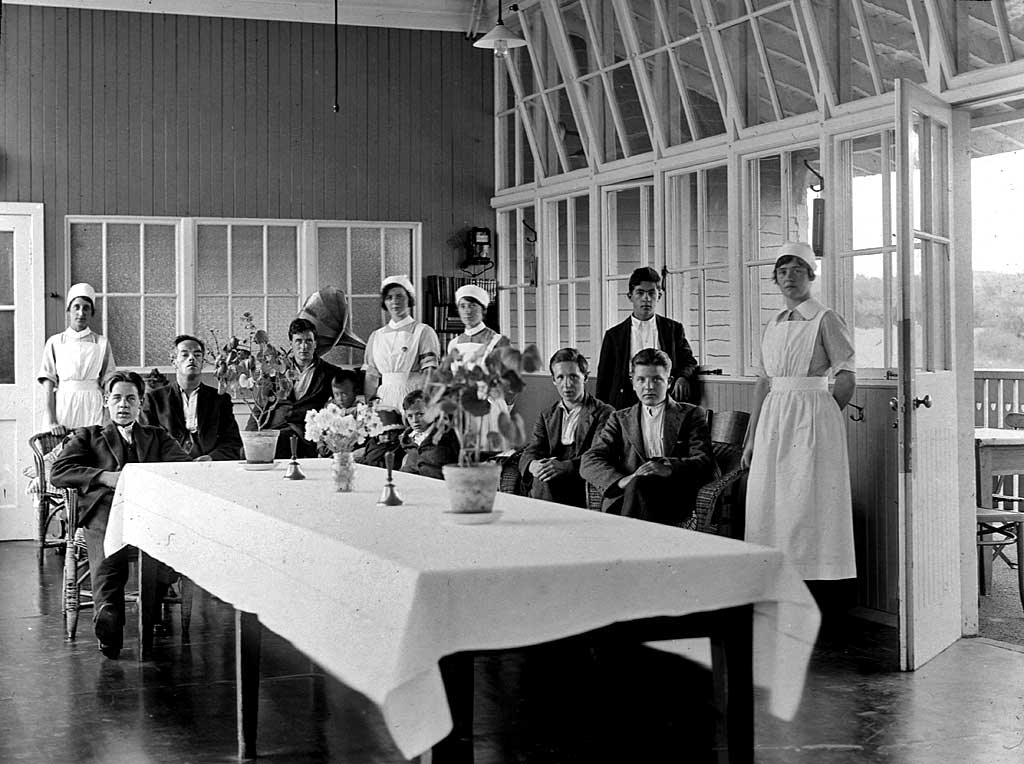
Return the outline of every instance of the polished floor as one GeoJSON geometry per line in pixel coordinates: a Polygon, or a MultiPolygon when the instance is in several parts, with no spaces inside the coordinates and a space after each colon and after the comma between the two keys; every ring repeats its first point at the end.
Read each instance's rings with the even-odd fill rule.
{"type": "MultiPolygon", "coordinates": [[[[59,597],[61,558],[50,552],[39,563],[32,543],[0,542],[0,752],[0,762],[91,762],[135,764],[234,761],[236,752],[232,609],[202,592],[194,605],[191,644],[180,643],[177,612],[172,613],[172,633],[158,637],[153,661],[137,663],[134,630],[129,629],[120,661],[107,660],[97,651],[86,617],[76,643],[63,642],[59,597]]],[[[757,695],[757,759],[758,764],[840,764],[869,762],[1019,764],[1024,761],[1024,650],[985,639],[962,640],[917,672],[907,675],[889,670],[895,657],[891,630],[851,619],[824,632],[816,649],[801,708],[793,722],[783,722],[768,715],[765,696],[757,695]]],[[[624,658],[598,660],[573,644],[479,660],[474,734],[476,762],[705,762],[713,759],[710,749],[710,680],[703,668],[648,649],[624,658]]],[[[265,632],[260,699],[259,758],[271,762],[349,762],[371,764],[405,761],[391,742],[377,710],[364,698],[326,675],[284,640],[265,632]]]]}

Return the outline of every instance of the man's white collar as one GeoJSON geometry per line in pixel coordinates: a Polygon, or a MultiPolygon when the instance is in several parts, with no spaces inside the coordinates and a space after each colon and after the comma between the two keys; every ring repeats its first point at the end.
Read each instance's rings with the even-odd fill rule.
{"type": "Polygon", "coordinates": [[[651,316],[651,318],[645,320],[641,320],[635,317],[635,315],[631,314],[630,317],[634,326],[648,326],[655,321],[656,314],[651,316]]]}

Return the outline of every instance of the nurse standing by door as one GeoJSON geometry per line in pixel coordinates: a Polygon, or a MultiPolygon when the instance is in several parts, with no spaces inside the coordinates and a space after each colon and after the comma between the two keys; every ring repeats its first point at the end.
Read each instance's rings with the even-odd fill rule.
{"type": "Polygon", "coordinates": [[[46,342],[38,378],[44,389],[46,408],[46,428],[56,435],[65,435],[69,430],[79,427],[102,424],[105,409],[100,381],[116,368],[111,349],[106,338],[92,331],[90,323],[95,313],[95,290],[88,283],[77,283],[68,290],[66,301],[67,327],[62,333],[50,337],[46,342]]]}
{"type": "Polygon", "coordinates": [[[849,464],[842,410],[850,400],[856,387],[855,357],[851,334],[842,318],[811,297],[810,286],[815,277],[814,253],[805,242],[786,242],[780,247],[772,276],[787,304],[766,326],[761,345],[762,368],[758,378],[742,462],[750,467],[747,491],[745,531],[746,541],[781,549],[804,580],[834,580],[856,577],[849,464]],[[829,394],[828,371],[836,375],[833,391],[829,394]]]}

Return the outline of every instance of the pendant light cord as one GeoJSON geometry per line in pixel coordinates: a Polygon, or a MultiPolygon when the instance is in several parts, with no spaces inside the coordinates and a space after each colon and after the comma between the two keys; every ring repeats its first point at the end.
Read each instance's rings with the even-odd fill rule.
{"type": "Polygon", "coordinates": [[[339,27],[338,23],[339,7],[340,0],[335,0],[334,5],[334,97],[333,112],[337,114],[340,110],[339,99],[339,79],[338,75],[339,65],[339,27]]]}

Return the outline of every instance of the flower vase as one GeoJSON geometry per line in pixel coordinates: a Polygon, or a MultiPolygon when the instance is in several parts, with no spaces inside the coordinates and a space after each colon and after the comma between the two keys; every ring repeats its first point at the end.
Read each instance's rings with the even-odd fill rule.
{"type": "Polygon", "coordinates": [[[354,457],[352,451],[340,451],[335,453],[334,452],[331,470],[332,478],[334,483],[335,491],[340,492],[352,492],[354,488],[355,466],[354,457]]]}

